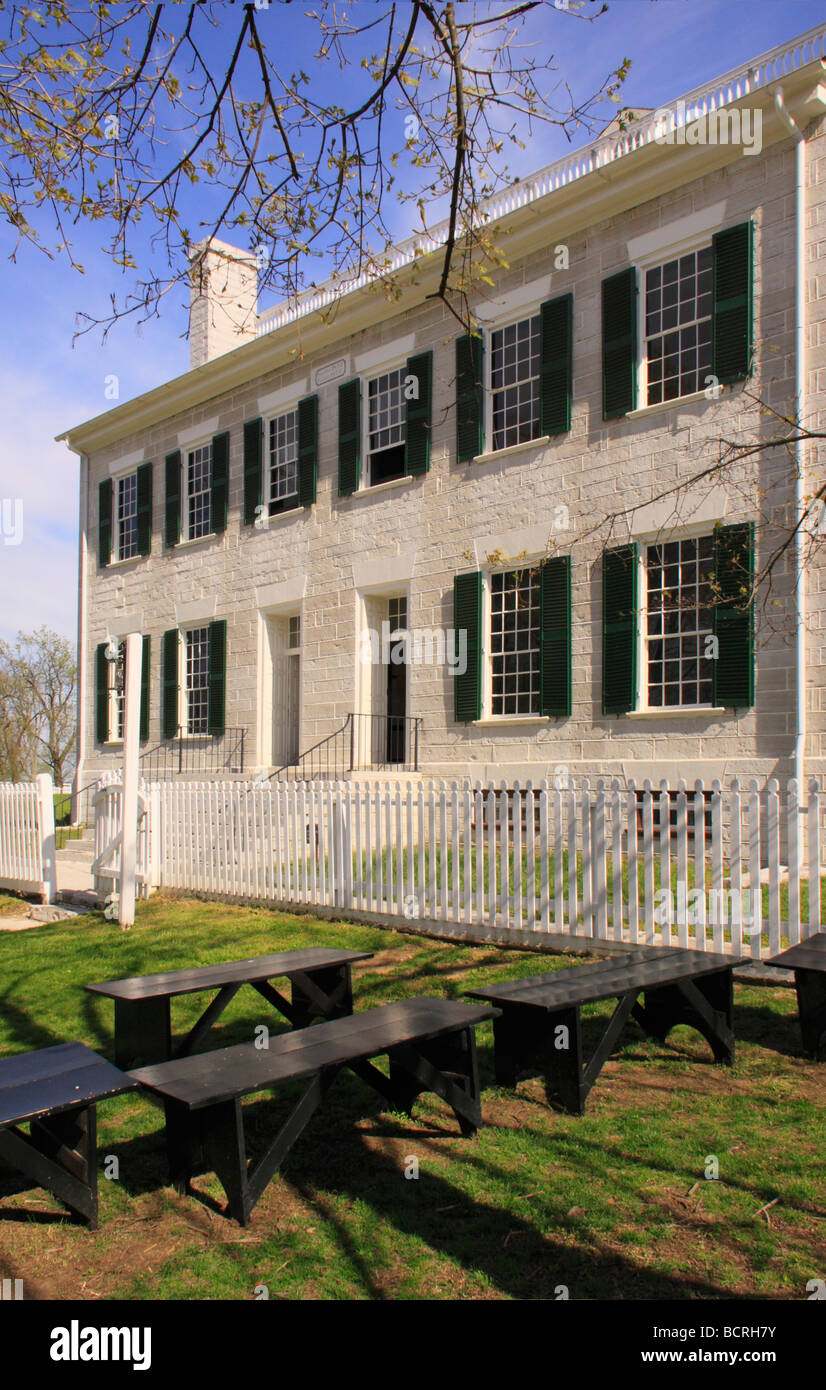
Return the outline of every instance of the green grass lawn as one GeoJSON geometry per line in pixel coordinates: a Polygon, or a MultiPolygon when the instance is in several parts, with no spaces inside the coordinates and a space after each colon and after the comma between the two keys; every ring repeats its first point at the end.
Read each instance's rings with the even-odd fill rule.
{"type": "MultiPolygon", "coordinates": [[[[211,1173],[196,1179],[203,1202],[166,1186],[160,1109],[139,1094],[120,1097],[99,1107],[99,1155],[119,1160],[119,1180],[101,1179],[101,1222],[94,1234],[60,1216],[54,1199],[0,1169],[0,1276],[23,1278],[26,1298],[250,1299],[263,1284],[273,1299],[553,1299],[564,1285],[573,1299],[806,1298],[806,1281],[824,1276],[823,1106],[826,1069],[801,1055],[794,992],[736,985],[737,1065],[716,1067],[703,1040],[685,1028],[674,1030],[665,1046],[645,1040],[633,1022],[590,1096],[586,1116],[578,1119],[548,1105],[539,1079],[525,1079],[514,1093],[492,1085],[492,1026],[478,1030],[485,1126],[474,1140],[461,1140],[451,1112],[433,1096],[419,1098],[412,1119],[385,1111],[377,1094],[343,1074],[243,1229],[221,1216],[222,1190],[211,1173]],[[703,1180],[709,1155],[718,1158],[719,1181],[703,1180]],[[404,1177],[410,1156],[419,1160],[419,1179],[404,1177]]],[[[136,928],[125,934],[98,915],[18,933],[0,933],[0,1056],[75,1038],[111,1056],[113,1005],[83,992],[83,983],[312,945],[347,946],[377,953],[353,972],[357,1010],[421,993],[456,998],[473,984],[573,965],[550,955],[455,945],[385,930],[158,895],[138,908],[136,928]]],[[[254,990],[242,990],[206,1042],[206,1050],[252,1037],[255,1024],[276,1022],[254,990]]],[[[252,1145],[264,1140],[291,1099],[283,1093],[246,1106],[252,1145]]],[[[173,1027],[183,1031],[206,1005],[202,995],[173,1004],[173,1027]]]]}

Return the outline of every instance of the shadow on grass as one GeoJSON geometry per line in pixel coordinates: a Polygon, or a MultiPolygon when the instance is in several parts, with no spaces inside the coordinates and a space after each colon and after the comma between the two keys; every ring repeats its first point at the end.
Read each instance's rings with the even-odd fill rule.
{"type": "Polygon", "coordinates": [[[34,1050],[48,1047],[67,1041],[66,1038],[42,1026],[30,1013],[20,1008],[11,1001],[11,994],[23,977],[18,977],[7,981],[0,997],[0,1011],[4,1023],[14,1035],[17,1041],[28,1049],[34,1050]]]}
{"type": "Polygon", "coordinates": [[[797,1009],[787,1014],[778,1013],[776,1005],[768,1002],[764,1007],[740,1003],[735,1005],[734,1022],[736,1039],[744,1043],[754,1044],[789,1057],[811,1060],[803,1049],[797,1009]]]}

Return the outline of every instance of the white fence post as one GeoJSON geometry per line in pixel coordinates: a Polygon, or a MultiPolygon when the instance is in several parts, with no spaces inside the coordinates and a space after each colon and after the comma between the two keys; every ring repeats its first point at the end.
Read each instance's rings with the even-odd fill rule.
{"type": "Polygon", "coordinates": [[[36,781],[38,804],[38,819],[40,846],[41,897],[44,903],[53,904],[57,897],[56,852],[54,810],[54,789],[51,775],[44,773],[37,776],[36,781]]]}

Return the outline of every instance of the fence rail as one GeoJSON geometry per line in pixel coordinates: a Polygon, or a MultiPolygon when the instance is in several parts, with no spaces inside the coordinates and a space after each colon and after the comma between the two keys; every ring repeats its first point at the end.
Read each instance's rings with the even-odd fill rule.
{"type": "Polygon", "coordinates": [[[821,793],[813,781],[803,806],[794,781],[782,793],[776,781],[742,787],[736,779],[729,787],[635,784],[488,786],[466,782],[395,783],[336,782],[264,784],[179,782],[144,785],[143,862],[149,881],[158,886],[276,902],[381,913],[410,922],[430,920],[464,926],[470,939],[478,927],[759,955],[771,953],[821,929],[821,793]]]}
{"type": "Polygon", "coordinates": [[[52,780],[46,773],[30,783],[0,783],[0,887],[22,892],[39,894],[44,903],[54,903],[57,894],[55,852],[54,796],[52,780]]]}

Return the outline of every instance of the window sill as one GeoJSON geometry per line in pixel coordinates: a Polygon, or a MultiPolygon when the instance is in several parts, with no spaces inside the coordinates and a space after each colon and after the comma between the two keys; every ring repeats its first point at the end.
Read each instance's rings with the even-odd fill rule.
{"type": "Polygon", "coordinates": [[[391,489],[412,485],[416,480],[416,476],[410,475],[406,475],[397,479],[393,479],[372,485],[366,486],[360,486],[352,496],[361,497],[391,489]]]}
{"type": "Polygon", "coordinates": [[[173,552],[183,548],[188,548],[204,544],[223,534],[211,532],[207,535],[194,538],[181,539],[173,546],[165,548],[173,552]]]}
{"type": "Polygon", "coordinates": [[[550,716],[525,715],[505,715],[501,716],[492,716],[472,721],[473,727],[492,728],[505,728],[515,726],[535,726],[548,724],[552,721],[550,716]]]}
{"type": "Polygon", "coordinates": [[[632,719],[661,718],[672,716],[697,717],[719,716],[728,712],[726,707],[699,706],[694,707],[656,707],[627,711],[627,717],[632,719]]]}
{"type": "Polygon", "coordinates": [[[510,457],[541,448],[550,443],[551,436],[545,435],[532,440],[523,442],[500,450],[485,452],[476,456],[470,461],[474,464],[481,464],[510,457]]]}
{"type": "Polygon", "coordinates": [[[290,518],[294,518],[301,515],[305,509],[297,504],[272,513],[262,512],[259,519],[250,525],[242,525],[242,533],[265,533],[273,526],[290,518]]]}
{"type": "Polygon", "coordinates": [[[104,570],[109,569],[122,568],[129,565],[135,564],[143,559],[149,559],[148,555],[137,554],[124,559],[111,559],[107,565],[102,567],[104,570]]]}
{"type": "Polygon", "coordinates": [[[720,396],[707,398],[705,390],[683,397],[679,397],[675,399],[641,407],[627,413],[624,418],[634,420],[643,418],[704,401],[713,404],[720,400],[720,396]]]}

